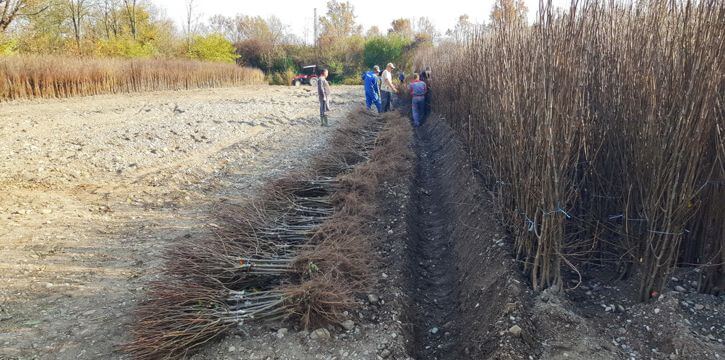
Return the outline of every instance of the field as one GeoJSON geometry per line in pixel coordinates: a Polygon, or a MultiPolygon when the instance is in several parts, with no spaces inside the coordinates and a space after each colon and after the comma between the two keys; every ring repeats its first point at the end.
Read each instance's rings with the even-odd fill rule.
{"type": "MultiPolygon", "coordinates": [[[[0,358],[39,356],[45,358],[103,358],[126,337],[121,325],[129,320],[130,313],[161,261],[159,257],[168,242],[215,227],[208,217],[209,207],[227,199],[237,202],[266,181],[305,163],[310,155],[323,147],[331,129],[319,127],[316,97],[309,88],[247,87],[111,96],[3,104],[0,119],[0,215],[0,240],[2,283],[0,287],[0,358]]],[[[333,125],[351,107],[356,88],[337,88],[340,95],[332,102],[337,111],[332,118],[333,125]]]]}
{"type": "MultiPolygon", "coordinates": [[[[0,357],[11,359],[129,358],[122,345],[134,340],[135,313],[174,265],[167,252],[190,241],[210,250],[216,234],[228,233],[234,221],[249,219],[245,214],[222,220],[218,209],[234,209],[260,197],[276,181],[292,175],[293,179],[341,154],[340,130],[382,121],[383,130],[375,142],[370,165],[359,165],[363,178],[374,177],[378,184],[366,194],[368,224],[355,241],[365,241],[365,281],[352,297],[327,315],[335,317],[331,324],[304,327],[296,309],[288,321],[247,322],[192,352],[193,359],[242,358],[257,359],[378,358],[524,358],[534,355],[544,359],[573,358],[616,359],[637,358],[656,349],[655,358],[707,359],[723,352],[723,299],[695,292],[696,272],[678,270],[670,292],[654,303],[641,303],[628,295],[631,283],[587,279],[565,296],[554,291],[533,292],[511,256],[512,247],[497,218],[496,202],[469,161],[467,150],[441,118],[433,115],[422,129],[412,133],[406,119],[397,115],[382,118],[357,112],[359,87],[337,87],[331,128],[319,128],[315,95],[310,89],[263,86],[108,96],[4,104],[0,133],[7,141],[1,146],[3,199],[0,204],[3,284],[0,294],[0,357]]],[[[346,263],[341,274],[349,274],[351,258],[361,248],[336,245],[343,263],[313,260],[322,271],[346,263]]],[[[165,311],[161,302],[150,311],[165,311]]]]}
{"type": "Polygon", "coordinates": [[[455,129],[435,113],[422,128],[412,132],[405,115],[380,116],[359,110],[360,87],[335,87],[333,127],[319,128],[315,93],[309,88],[256,86],[101,96],[4,104],[0,128],[2,167],[1,225],[3,286],[0,295],[0,358],[18,359],[154,358],[159,344],[176,356],[187,353],[193,359],[333,359],[415,358],[428,359],[501,358],[543,358],[640,359],[651,355],[656,359],[704,359],[723,354],[723,297],[697,293],[699,271],[676,269],[663,295],[650,302],[638,301],[634,282],[605,280],[600,277],[566,280],[566,291],[550,288],[535,292],[514,256],[515,248],[500,217],[497,200],[455,129]],[[179,330],[170,339],[199,335],[197,327],[173,319],[183,313],[207,316],[195,300],[182,313],[172,307],[174,296],[194,296],[220,274],[199,264],[221,264],[246,281],[255,281],[255,272],[243,272],[228,261],[218,245],[232,250],[233,259],[245,259],[242,239],[256,239],[256,235],[239,232],[281,199],[279,195],[305,177],[324,178],[333,167],[341,170],[334,183],[335,195],[321,195],[318,204],[337,198],[327,229],[308,238],[315,250],[287,258],[292,267],[275,267],[280,280],[263,280],[250,289],[227,283],[228,288],[273,295],[281,288],[290,303],[273,311],[259,311],[260,318],[286,312],[285,319],[256,320],[215,313],[237,325],[221,327],[177,349],[178,340],[163,340],[167,326],[179,330]],[[319,239],[325,233],[344,235],[331,242],[319,239]],[[163,328],[147,322],[162,315],[163,328]]]}
{"type": "MultiPolygon", "coordinates": [[[[351,4],[330,0],[314,47],[294,39],[278,18],[220,15],[209,20],[215,32],[182,37],[170,28],[170,38],[136,39],[136,11],[124,2],[129,28],[128,49],[151,51],[146,58],[103,58],[90,47],[120,40],[106,28],[106,39],[84,39],[76,28],[75,57],[25,52],[21,28],[0,49],[0,107],[0,360],[41,359],[329,359],[678,360],[725,359],[725,56],[725,4],[721,1],[582,2],[562,11],[543,3],[532,24],[522,1],[497,0],[485,25],[464,16],[443,36],[428,18],[393,20],[387,36],[374,26],[363,36],[351,4]],[[365,108],[359,73],[372,64],[397,63],[393,111],[382,114],[365,108]],[[332,86],[330,127],[320,126],[317,88],[306,86],[264,86],[286,82],[306,63],[329,67],[332,86]],[[411,96],[405,84],[426,68],[426,104],[411,96]],[[420,126],[412,126],[411,101],[430,107],[420,126]]],[[[99,29],[110,13],[87,23],[99,29]]],[[[156,17],[146,28],[165,24],[156,17]]]]}

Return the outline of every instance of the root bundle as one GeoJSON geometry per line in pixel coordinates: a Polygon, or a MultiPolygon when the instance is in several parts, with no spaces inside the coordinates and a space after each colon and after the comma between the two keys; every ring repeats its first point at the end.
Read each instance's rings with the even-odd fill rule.
{"type": "Polygon", "coordinates": [[[407,128],[406,121],[394,115],[372,118],[363,113],[353,113],[349,120],[333,137],[330,150],[315,159],[309,171],[290,175],[268,184],[257,199],[244,205],[219,207],[216,212],[219,219],[219,230],[210,238],[189,240],[167,251],[163,273],[167,280],[152,284],[149,299],[140,305],[133,328],[133,340],[122,347],[133,356],[142,359],[180,357],[210,341],[251,322],[274,319],[294,320],[304,327],[340,322],[343,312],[355,306],[355,295],[364,292],[371,286],[370,267],[374,260],[371,255],[374,234],[370,224],[375,213],[375,198],[379,179],[394,176],[396,167],[391,159],[402,159],[408,156],[409,133],[400,129],[407,128]]]}

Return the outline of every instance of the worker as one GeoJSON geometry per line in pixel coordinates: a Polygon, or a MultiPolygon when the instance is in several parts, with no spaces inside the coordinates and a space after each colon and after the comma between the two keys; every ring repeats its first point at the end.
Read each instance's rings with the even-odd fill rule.
{"type": "Polygon", "coordinates": [[[378,65],[375,65],[372,71],[368,71],[364,73],[362,77],[364,85],[365,94],[366,102],[366,108],[371,111],[371,105],[375,104],[378,113],[382,112],[380,96],[380,89],[378,83],[378,78],[377,74],[381,71],[378,65]]]}
{"type": "Polygon", "coordinates": [[[382,108],[383,112],[390,111],[392,99],[392,94],[398,92],[392,81],[392,72],[395,68],[394,63],[388,63],[385,69],[382,74],[381,85],[381,92],[382,108]]]}
{"type": "Polygon", "coordinates": [[[428,65],[421,74],[421,80],[426,84],[425,105],[424,109],[424,113],[421,124],[425,121],[432,111],[431,106],[431,69],[428,65]]]}
{"type": "Polygon", "coordinates": [[[329,73],[327,69],[322,69],[319,77],[317,82],[318,90],[318,94],[320,105],[320,110],[321,126],[329,126],[327,115],[326,113],[330,110],[329,104],[331,92],[330,90],[330,86],[327,80],[327,77],[329,73]]]}
{"type": "Polygon", "coordinates": [[[425,97],[427,90],[426,83],[420,80],[420,74],[414,73],[411,81],[408,87],[410,91],[412,98],[412,104],[413,126],[417,128],[421,125],[423,118],[425,114],[425,97]]]}

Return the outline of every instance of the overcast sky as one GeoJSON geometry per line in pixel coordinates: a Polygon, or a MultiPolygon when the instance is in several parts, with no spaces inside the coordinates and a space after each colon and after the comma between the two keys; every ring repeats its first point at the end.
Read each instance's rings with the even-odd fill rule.
{"type": "MultiPolygon", "coordinates": [[[[362,24],[366,30],[373,25],[378,26],[383,32],[387,30],[391,21],[396,18],[416,18],[425,16],[431,19],[441,33],[454,26],[460,15],[467,14],[475,22],[487,22],[494,0],[452,0],[436,1],[426,0],[418,1],[386,0],[349,0],[355,9],[358,23],[362,24]]],[[[239,14],[268,17],[272,15],[276,16],[289,26],[289,31],[308,41],[312,39],[313,27],[313,9],[317,7],[319,17],[325,14],[327,0],[197,0],[195,5],[203,21],[216,14],[231,16],[239,14]]],[[[180,27],[186,15],[185,4],[187,0],[149,0],[161,9],[180,27]]],[[[529,9],[529,20],[534,19],[538,5],[538,0],[524,0],[529,9]]],[[[554,6],[563,6],[569,4],[568,0],[553,0],[554,6]]]]}

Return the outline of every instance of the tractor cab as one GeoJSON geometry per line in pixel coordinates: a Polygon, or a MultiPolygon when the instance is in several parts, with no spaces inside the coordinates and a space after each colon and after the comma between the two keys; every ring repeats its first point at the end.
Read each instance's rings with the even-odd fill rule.
{"type": "Polygon", "coordinates": [[[296,75],[291,83],[295,86],[306,85],[316,86],[318,76],[317,73],[317,65],[309,65],[303,67],[301,73],[296,75]]]}

